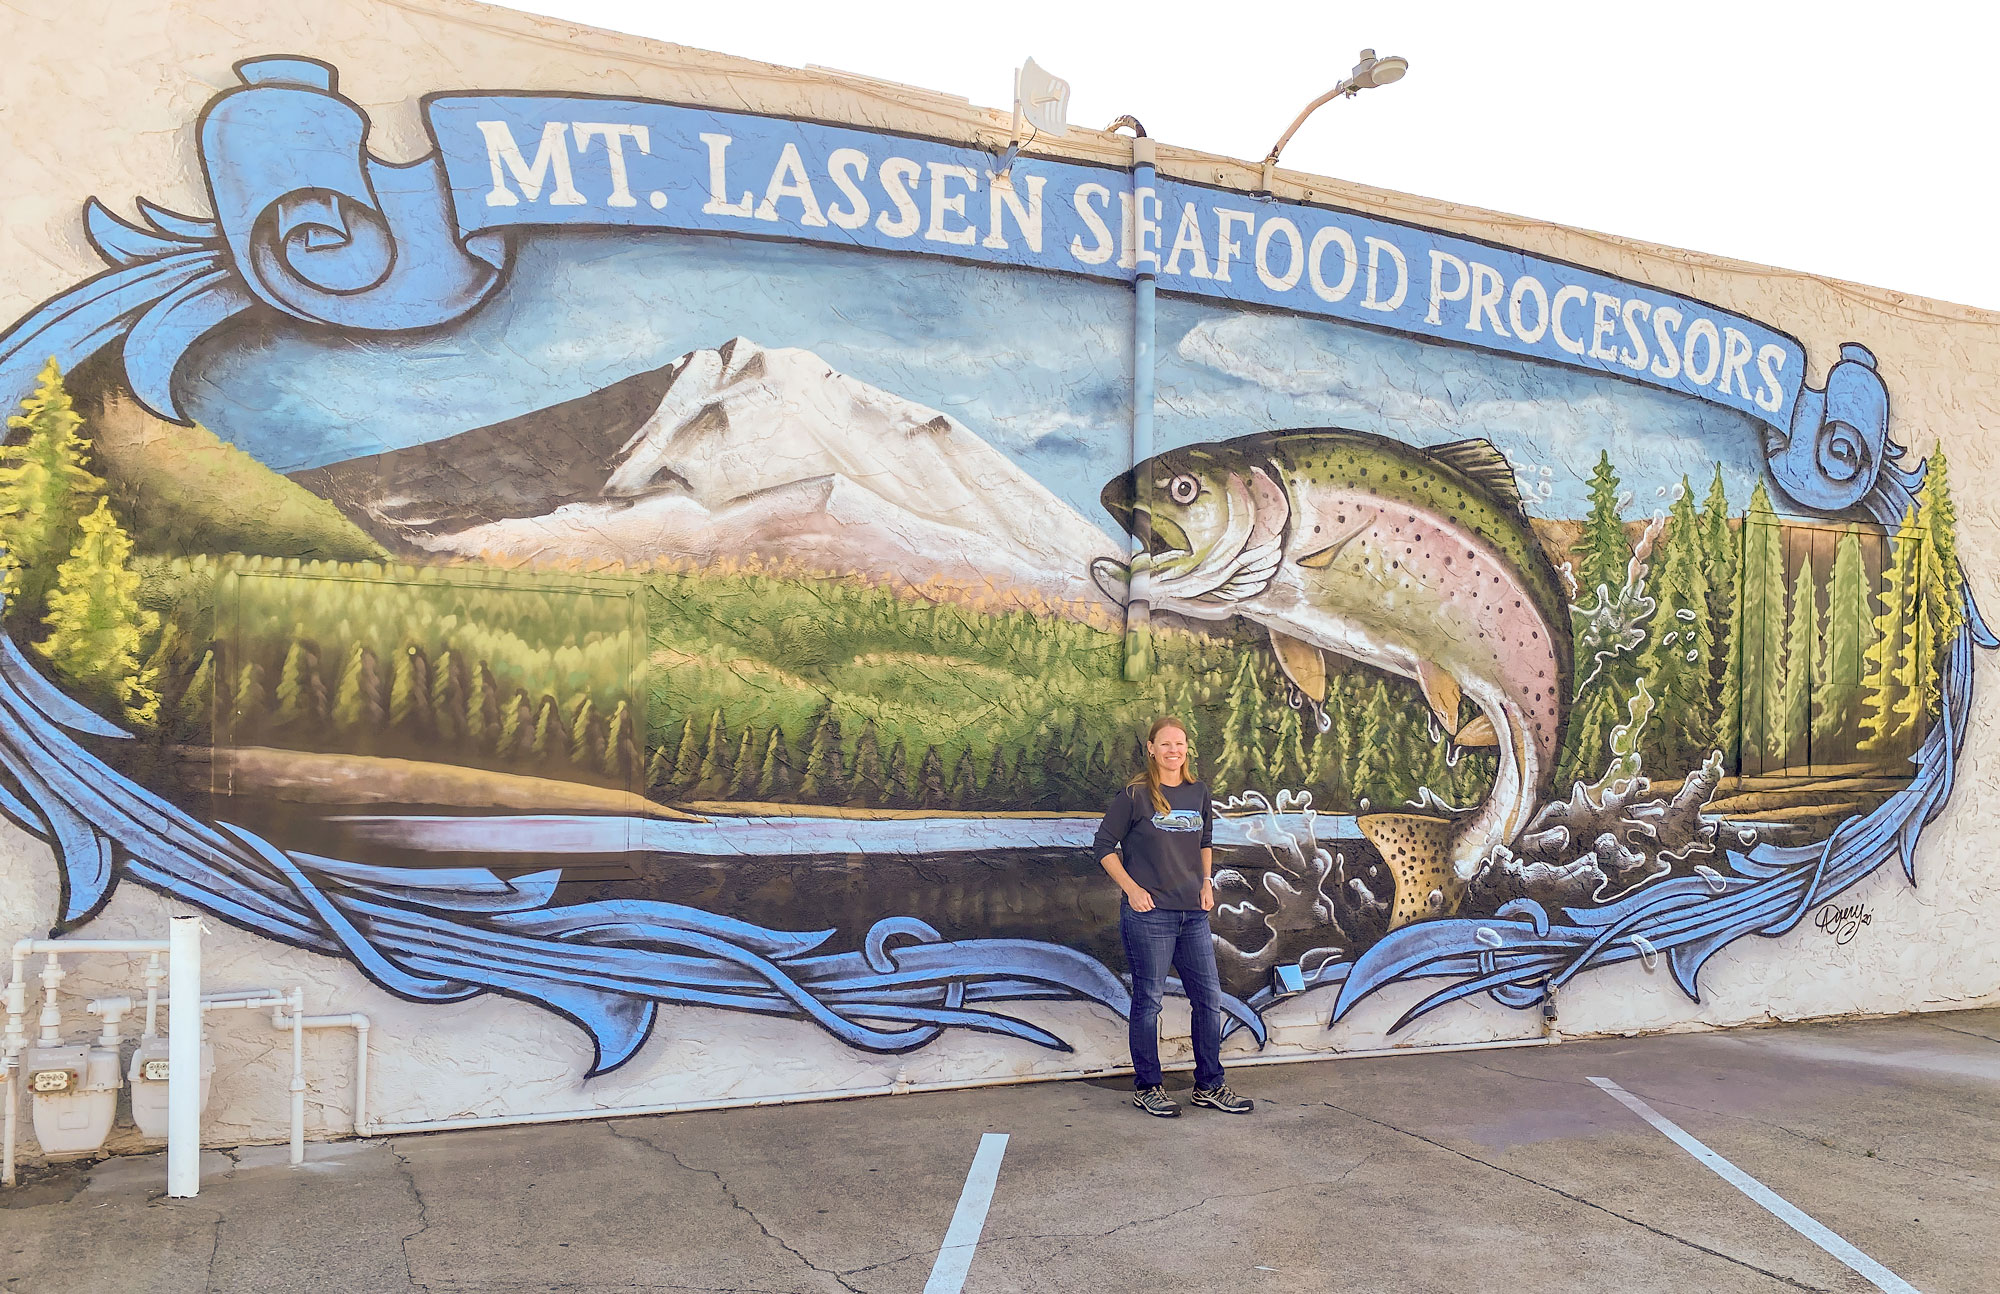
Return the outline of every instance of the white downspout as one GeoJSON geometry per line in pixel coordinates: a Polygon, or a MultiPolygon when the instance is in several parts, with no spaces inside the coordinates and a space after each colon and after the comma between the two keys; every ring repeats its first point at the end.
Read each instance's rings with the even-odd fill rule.
{"type": "Polygon", "coordinates": [[[169,1007],[172,1025],[169,1035],[168,1120],[168,1197],[190,1199],[198,1193],[199,1175],[203,1014],[201,998],[200,938],[202,927],[199,916],[175,916],[170,923],[169,974],[169,1007]]]}

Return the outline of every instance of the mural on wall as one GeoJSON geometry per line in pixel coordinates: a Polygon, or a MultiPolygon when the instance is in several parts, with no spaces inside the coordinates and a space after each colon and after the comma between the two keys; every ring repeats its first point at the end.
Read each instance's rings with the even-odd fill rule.
{"type": "Polygon", "coordinates": [[[598,1074],[637,1055],[664,1003],[807,1018],[857,1049],[908,1051],[957,1028],[1071,1046],[1005,1004],[1065,999],[1126,1011],[1112,892],[1087,850],[1098,810],[1135,767],[1150,718],[1177,713],[1220,800],[1217,938],[1233,1024],[1262,1041],[1274,975],[1330,993],[1333,1021],[1390,983],[1442,981],[1399,1022],[1475,994],[1530,1008],[1588,969],[1661,959],[1691,997],[1704,961],[1745,934],[1780,935],[1895,856],[1913,878],[1918,834],[1949,796],[1984,627],[1963,585],[1943,456],[1904,468],[1872,355],[1851,344],[1815,390],[1799,344],[1767,325],[1645,286],[1437,232],[1129,172],[1020,157],[1008,174],[975,148],[635,100],[459,93],[426,100],[433,156],[383,164],[325,64],[278,57],[248,62],[200,121],[211,215],[83,208],[105,269],[0,334],[0,394],[17,403],[0,472],[6,637],[0,640],[0,812],[51,845],[64,875],[59,928],[86,926],[121,882],[159,889],[272,939],[350,960],[383,988],[428,1003],[502,992],[569,1016],[593,1038],[598,1074]],[[1155,453],[1131,462],[1133,283],[1158,282],[1155,453]]]}

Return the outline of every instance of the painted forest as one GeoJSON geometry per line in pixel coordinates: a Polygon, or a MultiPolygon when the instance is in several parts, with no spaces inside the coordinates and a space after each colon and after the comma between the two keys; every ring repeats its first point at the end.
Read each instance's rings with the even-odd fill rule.
{"type": "MultiPolygon", "coordinates": [[[[1450,762],[1413,684],[1357,668],[1331,677],[1324,731],[1292,704],[1264,639],[1248,630],[1158,627],[1150,676],[1125,682],[1119,624],[1104,608],[864,581],[746,562],[599,571],[399,562],[322,500],[196,428],[137,432],[115,397],[78,407],[53,363],[10,423],[0,470],[0,535],[10,633],[71,693],[168,751],[217,745],[422,760],[630,788],[665,804],[809,804],[865,810],[1096,811],[1139,763],[1137,736],[1163,710],[1187,720],[1200,771],[1224,793],[1307,789],[1329,811],[1407,803],[1425,786],[1453,804],[1479,799],[1492,775],[1491,755],[1473,750],[1450,762]],[[171,474],[207,462],[203,489],[171,474]]],[[[1675,781],[1717,749],[1734,775],[1900,773],[1939,705],[1938,660],[1961,622],[1955,530],[1946,465],[1936,454],[1919,503],[1891,536],[1874,526],[1781,518],[1761,483],[1735,513],[1719,466],[1700,507],[1686,479],[1668,511],[1645,522],[1621,516],[1621,482],[1607,454],[1597,461],[1583,523],[1537,523],[1573,576],[1577,674],[1560,783],[1596,781],[1610,758],[1612,730],[1639,715],[1638,755],[1655,781],[1675,781]]]]}

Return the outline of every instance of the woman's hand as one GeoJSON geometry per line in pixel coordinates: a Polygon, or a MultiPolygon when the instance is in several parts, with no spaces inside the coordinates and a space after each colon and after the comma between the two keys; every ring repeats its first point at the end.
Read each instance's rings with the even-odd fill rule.
{"type": "Polygon", "coordinates": [[[1154,909],[1155,903],[1150,893],[1142,887],[1134,885],[1126,893],[1126,899],[1133,911],[1140,913],[1148,912],[1154,909]]]}
{"type": "Polygon", "coordinates": [[[1200,893],[1200,899],[1202,910],[1206,912],[1214,910],[1215,900],[1212,879],[1204,878],[1200,893]]]}

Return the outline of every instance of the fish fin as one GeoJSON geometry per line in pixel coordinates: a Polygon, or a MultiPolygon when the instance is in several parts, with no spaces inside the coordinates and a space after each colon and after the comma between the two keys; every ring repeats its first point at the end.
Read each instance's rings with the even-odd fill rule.
{"type": "Polygon", "coordinates": [[[1498,737],[1490,718],[1481,712],[1465,725],[1463,729],[1454,734],[1452,738],[1461,748],[1498,746],[1498,737]]]}
{"type": "Polygon", "coordinates": [[[1462,693],[1458,681],[1440,666],[1430,660],[1420,659],[1417,663],[1418,680],[1428,704],[1446,732],[1451,732],[1457,728],[1462,693]]]}
{"type": "Polygon", "coordinates": [[[1126,563],[1100,557],[1090,563],[1090,572],[1097,587],[1112,601],[1123,604],[1130,598],[1131,569],[1126,563]]]}
{"type": "Polygon", "coordinates": [[[1290,517],[1290,505],[1284,490],[1261,468],[1252,468],[1247,484],[1253,503],[1255,520],[1246,547],[1251,549],[1278,543],[1282,538],[1290,517]]]}
{"type": "Polygon", "coordinates": [[[1524,506],[1513,468],[1502,452],[1489,440],[1478,438],[1458,441],[1430,448],[1425,451],[1431,457],[1457,470],[1499,497],[1504,502],[1516,508],[1524,506]]]}
{"type": "Polygon", "coordinates": [[[1323,569],[1329,566],[1338,556],[1345,544],[1342,542],[1303,556],[1297,559],[1297,564],[1308,569],[1323,569]]]}
{"type": "Polygon", "coordinates": [[[1284,674],[1298,691],[1316,704],[1323,704],[1327,695],[1327,676],[1324,657],[1319,648],[1273,629],[1271,633],[1271,643],[1284,674]]]}

